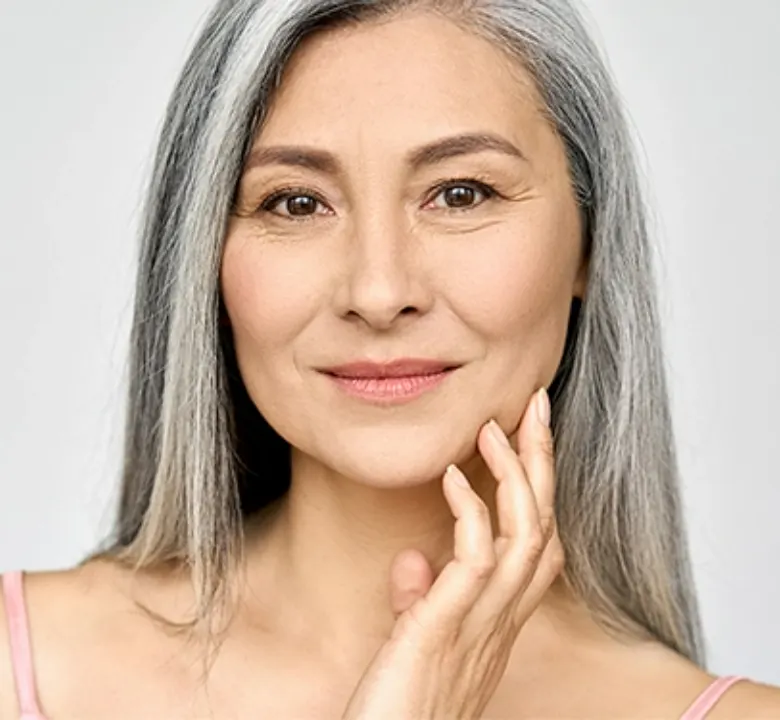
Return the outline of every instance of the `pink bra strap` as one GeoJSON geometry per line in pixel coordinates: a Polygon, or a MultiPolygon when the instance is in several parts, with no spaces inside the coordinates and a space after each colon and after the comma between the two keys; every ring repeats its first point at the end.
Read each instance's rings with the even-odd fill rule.
{"type": "Polygon", "coordinates": [[[703,720],[709,712],[720,699],[727,689],[737,682],[746,678],[734,675],[732,676],[723,676],[716,679],[700,694],[679,720],[703,720]]]}
{"type": "Polygon", "coordinates": [[[19,705],[23,716],[39,717],[41,713],[37,702],[28,624],[23,587],[23,574],[20,570],[2,574],[2,582],[9,632],[11,656],[19,705]]]}

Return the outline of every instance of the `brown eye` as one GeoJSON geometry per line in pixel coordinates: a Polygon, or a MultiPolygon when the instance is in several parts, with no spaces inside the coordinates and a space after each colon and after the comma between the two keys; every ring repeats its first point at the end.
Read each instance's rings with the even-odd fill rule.
{"type": "Polygon", "coordinates": [[[290,215],[306,215],[311,214],[316,211],[317,201],[313,197],[304,195],[295,195],[287,198],[285,202],[285,208],[290,215]]]}
{"type": "Polygon", "coordinates": [[[432,199],[434,206],[441,209],[449,209],[458,210],[476,207],[489,198],[496,194],[495,190],[486,184],[473,181],[466,182],[458,181],[439,187],[438,192],[432,199]]]}
{"type": "Polygon", "coordinates": [[[445,189],[444,193],[445,203],[450,207],[462,207],[472,205],[476,193],[474,189],[470,187],[460,186],[456,186],[445,189]]]}
{"type": "Polygon", "coordinates": [[[268,212],[286,218],[306,219],[317,214],[318,206],[325,206],[316,196],[291,189],[273,194],[263,202],[260,209],[264,212],[268,212]]]}

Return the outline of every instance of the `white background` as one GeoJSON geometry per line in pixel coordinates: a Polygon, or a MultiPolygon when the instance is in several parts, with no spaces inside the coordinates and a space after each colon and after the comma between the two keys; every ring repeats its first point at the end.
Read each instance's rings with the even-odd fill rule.
{"type": "MultiPolygon", "coordinates": [[[[0,329],[0,570],[66,567],[78,560],[110,525],[120,449],[126,340],[129,326],[140,193],[167,98],[210,0],[0,0],[0,329]]],[[[773,462],[778,434],[780,331],[769,290],[780,263],[776,208],[780,200],[780,41],[780,3],[775,0],[589,0],[588,5],[639,136],[654,204],[660,252],[661,303],[687,515],[712,669],[780,685],[780,479],[773,462]]]]}

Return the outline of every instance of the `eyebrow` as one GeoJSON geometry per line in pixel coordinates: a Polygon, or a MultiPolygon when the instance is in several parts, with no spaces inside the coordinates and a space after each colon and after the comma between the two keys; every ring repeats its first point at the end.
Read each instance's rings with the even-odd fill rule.
{"type": "MultiPolygon", "coordinates": [[[[405,158],[406,164],[416,171],[424,167],[433,165],[455,157],[489,151],[499,152],[528,162],[527,158],[521,150],[508,140],[497,134],[486,132],[460,134],[435,141],[410,151],[405,158]]],[[[305,168],[325,174],[338,175],[343,173],[342,165],[336,157],[330,152],[305,146],[292,145],[290,146],[278,146],[258,147],[251,151],[244,168],[245,172],[257,167],[272,165],[280,165],[305,168]]]]}

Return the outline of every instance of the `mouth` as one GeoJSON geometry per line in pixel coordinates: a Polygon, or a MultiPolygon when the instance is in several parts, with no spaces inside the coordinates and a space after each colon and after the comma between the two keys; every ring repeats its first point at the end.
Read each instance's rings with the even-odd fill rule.
{"type": "Polygon", "coordinates": [[[397,405],[410,402],[440,387],[449,376],[460,366],[437,361],[417,360],[403,360],[390,363],[354,363],[321,371],[338,389],[347,395],[377,405],[397,405]]]}

